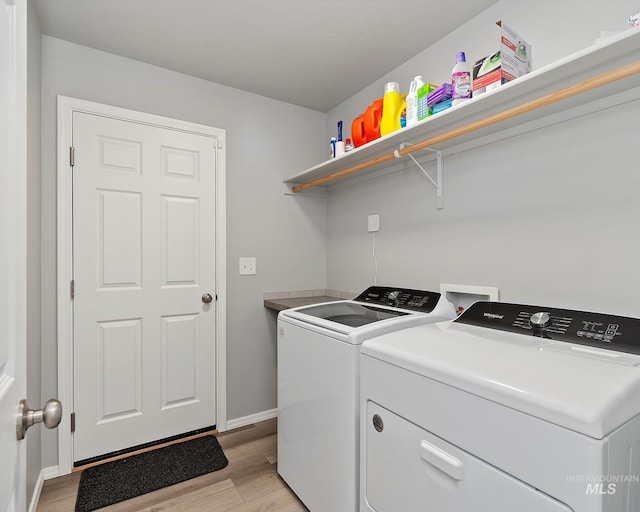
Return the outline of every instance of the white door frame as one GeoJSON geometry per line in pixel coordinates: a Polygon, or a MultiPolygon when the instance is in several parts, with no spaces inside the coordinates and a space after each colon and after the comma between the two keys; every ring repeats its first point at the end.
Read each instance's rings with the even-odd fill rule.
{"type": "Polygon", "coordinates": [[[216,266],[215,271],[217,302],[216,307],[216,426],[220,432],[227,430],[226,401],[226,174],[225,155],[226,143],[224,130],[217,128],[63,96],[58,96],[57,111],[57,311],[58,355],[58,397],[65,406],[65,413],[58,429],[58,475],[69,474],[73,468],[73,446],[70,419],[70,413],[74,411],[73,394],[73,304],[70,293],[70,285],[73,273],[72,218],[72,174],[70,164],[70,148],[72,144],[72,112],[82,112],[209,136],[217,138],[216,203],[216,266]]]}

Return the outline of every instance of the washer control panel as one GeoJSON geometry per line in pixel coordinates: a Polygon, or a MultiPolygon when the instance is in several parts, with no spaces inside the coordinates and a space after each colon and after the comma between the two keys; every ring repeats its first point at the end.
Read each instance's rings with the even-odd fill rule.
{"type": "Polygon", "coordinates": [[[547,338],[555,340],[631,353],[640,354],[640,319],[589,312],[516,304],[493,302],[476,302],[462,313],[454,322],[547,338]]]}
{"type": "Polygon", "coordinates": [[[368,288],[353,300],[360,302],[395,307],[403,309],[418,311],[426,313],[431,312],[435,307],[441,295],[440,293],[428,291],[411,289],[373,286],[368,288]]]}

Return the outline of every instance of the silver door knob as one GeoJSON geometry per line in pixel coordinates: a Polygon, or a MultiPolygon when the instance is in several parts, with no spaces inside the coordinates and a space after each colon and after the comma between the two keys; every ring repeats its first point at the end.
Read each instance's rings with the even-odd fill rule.
{"type": "Polygon", "coordinates": [[[212,302],[213,300],[212,294],[206,293],[202,296],[202,302],[206,304],[208,304],[212,302]]]}
{"type": "Polygon", "coordinates": [[[22,399],[18,406],[18,410],[16,428],[16,435],[18,440],[24,439],[27,429],[37,423],[42,422],[47,429],[52,429],[58,426],[62,417],[62,405],[60,401],[55,399],[51,399],[46,402],[42,410],[30,410],[25,399],[22,399]]]}

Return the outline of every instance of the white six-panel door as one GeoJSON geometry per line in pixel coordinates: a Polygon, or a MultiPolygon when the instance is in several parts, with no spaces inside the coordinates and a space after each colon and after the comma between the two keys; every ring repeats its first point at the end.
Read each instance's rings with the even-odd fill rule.
{"type": "MultiPolygon", "coordinates": [[[[0,464],[0,512],[23,511],[26,506],[26,474],[25,461],[26,440],[18,441],[16,435],[16,421],[18,402],[26,396],[26,155],[26,29],[26,5],[24,1],[0,0],[0,452],[2,460],[0,464]]],[[[37,431],[29,435],[39,435],[37,431]]]]}
{"type": "Polygon", "coordinates": [[[212,137],[81,112],[73,112],[74,165],[73,169],[74,385],[75,430],[73,441],[74,462],[210,426],[216,422],[215,334],[215,195],[216,143],[212,137]],[[205,294],[211,294],[214,302],[202,302],[205,294]]]}

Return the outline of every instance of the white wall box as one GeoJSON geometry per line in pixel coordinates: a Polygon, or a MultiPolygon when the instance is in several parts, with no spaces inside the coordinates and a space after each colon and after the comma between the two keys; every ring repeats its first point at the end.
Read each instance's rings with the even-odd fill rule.
{"type": "Polygon", "coordinates": [[[447,300],[453,304],[455,311],[459,314],[465,309],[477,301],[491,301],[495,302],[499,301],[499,291],[497,287],[471,285],[440,283],[440,292],[447,300]]]}

